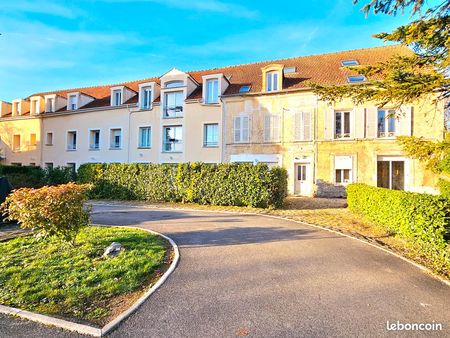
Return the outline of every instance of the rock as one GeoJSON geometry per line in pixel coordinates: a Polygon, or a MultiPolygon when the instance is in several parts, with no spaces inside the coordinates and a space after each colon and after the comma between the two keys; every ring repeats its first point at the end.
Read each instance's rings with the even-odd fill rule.
{"type": "Polygon", "coordinates": [[[104,252],[103,257],[108,257],[110,258],[115,257],[123,250],[124,250],[123,246],[119,243],[117,242],[113,242],[106,248],[104,252]]]}

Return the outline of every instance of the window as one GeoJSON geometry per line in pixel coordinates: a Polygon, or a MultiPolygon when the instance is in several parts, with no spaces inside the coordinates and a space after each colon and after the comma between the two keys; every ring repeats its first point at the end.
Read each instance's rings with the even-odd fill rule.
{"type": "Polygon", "coordinates": [[[17,134],[13,136],[13,150],[16,151],[20,151],[21,149],[21,136],[17,134]]]}
{"type": "Polygon", "coordinates": [[[395,110],[378,110],[378,137],[394,137],[396,134],[396,123],[395,110]]]}
{"type": "Polygon", "coordinates": [[[377,186],[389,189],[398,190],[404,190],[405,182],[405,163],[403,160],[391,159],[382,159],[377,161],[377,186]]]}
{"type": "Polygon", "coordinates": [[[30,134],[30,146],[32,147],[36,147],[37,143],[37,139],[36,134],[32,133],[34,134],[30,134]]]}
{"type": "Polygon", "coordinates": [[[54,112],[54,105],[55,99],[53,98],[47,98],[46,103],[46,112],[54,112]]]}
{"type": "Polygon", "coordinates": [[[335,176],[334,178],[335,184],[340,185],[346,185],[350,183],[352,183],[352,174],[353,160],[352,156],[335,156],[335,162],[334,166],[335,170],[335,176]]]}
{"type": "Polygon", "coordinates": [[[163,151],[166,152],[180,152],[184,149],[182,149],[183,141],[182,130],[182,126],[169,126],[163,128],[163,133],[164,137],[163,142],[163,151]]]}
{"type": "Polygon", "coordinates": [[[279,142],[280,140],[280,125],[281,119],[279,115],[266,114],[265,116],[264,125],[264,141],[267,142],[279,142]]]}
{"type": "Polygon", "coordinates": [[[11,165],[14,166],[22,166],[22,163],[20,162],[11,162],[11,165]]]}
{"type": "Polygon", "coordinates": [[[272,71],[266,73],[266,91],[270,92],[271,91],[277,91],[278,89],[278,72],[274,71],[272,71]]]}
{"type": "Polygon", "coordinates": [[[69,168],[70,168],[73,173],[77,172],[76,171],[76,163],[72,162],[69,162],[65,165],[69,168]]]}
{"type": "Polygon", "coordinates": [[[151,127],[147,126],[149,127],[140,127],[139,130],[139,148],[150,148],[151,146],[151,127]]]}
{"type": "Polygon", "coordinates": [[[349,138],[350,136],[350,112],[335,112],[335,139],[344,138],[349,138]]]}
{"type": "Polygon", "coordinates": [[[165,93],[164,96],[164,117],[167,118],[182,117],[183,115],[183,92],[181,91],[176,91],[178,92],[173,92],[165,93]]]}
{"type": "Polygon", "coordinates": [[[122,105],[122,90],[118,89],[113,91],[113,106],[118,106],[122,105]]]}
{"type": "Polygon", "coordinates": [[[67,134],[67,150],[76,150],[77,148],[77,132],[75,131],[69,131],[67,134]]]}
{"type": "Polygon", "coordinates": [[[345,67],[348,66],[354,66],[359,65],[359,62],[356,60],[343,60],[341,63],[341,65],[345,67]]]}
{"type": "Polygon", "coordinates": [[[165,83],[165,88],[173,88],[182,87],[184,86],[184,82],[182,81],[170,81],[165,83]]]}
{"type": "Polygon", "coordinates": [[[286,67],[283,69],[283,73],[286,74],[295,73],[296,71],[296,67],[286,67]]]}
{"type": "Polygon", "coordinates": [[[53,169],[54,166],[52,162],[45,162],[44,165],[45,168],[48,169],[53,169]]]}
{"type": "Polygon", "coordinates": [[[90,131],[89,144],[89,149],[92,150],[96,150],[100,149],[100,130],[96,129],[98,130],[92,130],[90,131]]]}
{"type": "Polygon", "coordinates": [[[30,108],[31,114],[39,114],[40,112],[40,101],[38,100],[32,100],[31,103],[31,110],[30,108]]]}
{"type": "Polygon", "coordinates": [[[152,98],[152,92],[151,87],[143,87],[141,90],[141,109],[149,109],[151,108],[152,98]]]}
{"type": "Polygon", "coordinates": [[[301,164],[303,165],[298,165],[297,176],[297,180],[300,181],[306,181],[307,173],[307,165],[305,165],[301,164]]]}
{"type": "Polygon", "coordinates": [[[77,95],[70,95],[69,98],[69,109],[72,110],[76,110],[77,108],[77,95]]]}
{"type": "Polygon", "coordinates": [[[19,102],[15,102],[13,106],[14,108],[13,110],[16,115],[20,115],[20,104],[19,102]]]}
{"type": "Polygon", "coordinates": [[[311,140],[311,113],[309,112],[296,112],[294,116],[294,139],[298,141],[306,141],[311,140]]]}
{"type": "Polygon", "coordinates": [[[117,129],[111,129],[110,132],[110,148],[113,149],[119,149],[121,148],[122,134],[122,130],[119,128],[115,128],[117,129]]]}
{"type": "Polygon", "coordinates": [[[46,137],[46,145],[50,146],[53,145],[53,132],[47,132],[46,137]]]}
{"type": "Polygon", "coordinates": [[[242,143],[249,142],[249,116],[247,115],[241,115],[243,116],[238,116],[234,117],[234,121],[233,126],[234,127],[233,134],[233,139],[235,143],[242,143]]]}
{"type": "Polygon", "coordinates": [[[347,76],[347,81],[350,83],[356,83],[363,82],[367,79],[363,76],[361,75],[356,75],[354,76],[347,76]]]}
{"type": "Polygon", "coordinates": [[[251,87],[250,85],[243,85],[245,86],[241,86],[239,89],[239,93],[243,93],[248,92],[250,91],[251,87]]]}
{"type": "Polygon", "coordinates": [[[218,145],[218,124],[216,123],[214,124],[205,124],[204,127],[204,146],[207,147],[217,147],[218,145]]]}
{"type": "Polygon", "coordinates": [[[214,103],[218,103],[218,94],[219,96],[218,89],[218,79],[209,79],[207,80],[206,81],[206,87],[205,102],[210,104],[214,103]]]}

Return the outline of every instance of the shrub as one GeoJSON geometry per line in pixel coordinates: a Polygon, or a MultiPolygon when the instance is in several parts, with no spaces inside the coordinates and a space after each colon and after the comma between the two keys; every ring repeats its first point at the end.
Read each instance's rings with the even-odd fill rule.
{"type": "Polygon", "coordinates": [[[8,219],[18,221],[21,227],[34,229],[38,237],[56,236],[64,241],[74,243],[74,239],[81,228],[88,225],[89,219],[89,212],[84,205],[87,199],[87,192],[91,187],[88,185],[79,185],[72,183],[56,186],[45,186],[39,189],[27,188],[21,188],[14,191],[1,206],[3,213],[6,214],[8,219]]]}
{"type": "Polygon", "coordinates": [[[449,244],[450,234],[450,200],[442,196],[406,192],[368,186],[363,184],[352,184],[347,187],[347,195],[348,205],[351,210],[365,216],[376,223],[385,227],[399,237],[405,240],[408,245],[416,254],[431,260],[434,268],[447,275],[450,273],[450,248],[449,244]]]}
{"type": "Polygon", "coordinates": [[[37,166],[8,166],[0,165],[0,176],[6,176],[14,189],[26,187],[31,188],[39,188],[48,185],[65,184],[76,180],[75,172],[69,167],[63,167],[65,166],[44,169],[37,166]]]}
{"type": "Polygon", "coordinates": [[[78,182],[83,183],[93,183],[93,188],[90,192],[90,198],[133,200],[145,200],[153,202],[187,202],[203,204],[260,207],[281,207],[287,192],[287,172],[281,168],[269,169],[265,164],[228,164],[183,163],[178,165],[166,164],[119,164],[82,164],[78,171],[78,182]]]}

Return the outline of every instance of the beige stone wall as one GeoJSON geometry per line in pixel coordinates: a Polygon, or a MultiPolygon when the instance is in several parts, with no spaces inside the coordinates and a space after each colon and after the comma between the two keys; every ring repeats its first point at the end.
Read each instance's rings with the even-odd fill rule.
{"type": "Polygon", "coordinates": [[[0,163],[3,164],[9,165],[13,163],[19,163],[22,165],[29,165],[31,164],[40,165],[41,161],[41,149],[42,145],[41,138],[41,119],[37,117],[19,117],[15,118],[4,118],[0,123],[0,147],[1,151],[0,154],[2,159],[0,163]],[[13,143],[14,135],[20,135],[20,148],[14,149],[13,143]],[[36,145],[32,144],[32,134],[36,134],[36,145]]]}

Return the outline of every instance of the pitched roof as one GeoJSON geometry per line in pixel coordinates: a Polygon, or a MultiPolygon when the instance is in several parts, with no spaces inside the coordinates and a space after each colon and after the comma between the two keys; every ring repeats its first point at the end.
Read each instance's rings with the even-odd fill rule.
{"type": "MultiPolygon", "coordinates": [[[[380,47],[360,49],[282,59],[203,70],[185,72],[201,85],[203,76],[211,74],[224,74],[230,84],[224,95],[238,94],[241,86],[246,85],[251,85],[249,93],[258,93],[262,91],[262,73],[261,68],[273,64],[281,64],[285,67],[295,67],[296,72],[283,75],[283,90],[307,88],[307,81],[328,85],[335,84],[347,84],[347,76],[352,73],[347,69],[340,63],[345,60],[356,60],[362,65],[374,64],[388,59],[395,55],[407,55],[411,53],[410,49],[401,45],[393,45],[380,47]]],[[[147,82],[160,82],[158,77],[144,79],[110,85],[68,89],[34,94],[30,96],[40,95],[55,94],[65,97],[71,92],[78,92],[95,97],[94,101],[82,108],[110,106],[110,87],[125,86],[138,93],[139,84],[147,82]]],[[[197,88],[187,99],[194,99],[201,98],[203,92],[197,88]]],[[[134,103],[138,101],[136,96],[126,103],[134,103]]]]}

